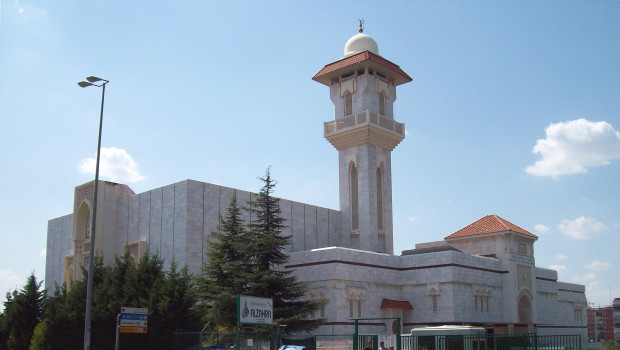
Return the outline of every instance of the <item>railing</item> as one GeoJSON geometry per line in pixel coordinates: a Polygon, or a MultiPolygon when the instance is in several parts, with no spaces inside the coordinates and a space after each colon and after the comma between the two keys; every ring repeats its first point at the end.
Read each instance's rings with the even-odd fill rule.
{"type": "Polygon", "coordinates": [[[533,334],[523,334],[501,335],[497,334],[487,335],[481,335],[469,334],[467,335],[403,336],[402,341],[403,350],[552,350],[577,350],[581,349],[581,337],[578,335],[558,335],[540,336],[533,334]]]}
{"type": "Polygon", "coordinates": [[[353,115],[351,115],[328,122],[324,122],[324,132],[325,136],[344,130],[365,125],[372,124],[381,127],[381,128],[398,134],[404,137],[404,133],[405,131],[403,123],[399,123],[388,117],[366,110],[353,115]]]}
{"type": "MultiPolygon", "coordinates": [[[[544,336],[527,333],[525,334],[476,334],[454,335],[429,335],[423,336],[401,335],[401,350],[581,350],[581,335],[548,335],[544,336]]],[[[175,350],[194,350],[210,348],[212,350],[235,350],[235,332],[174,332],[175,350]]],[[[315,350],[353,350],[353,335],[349,334],[341,335],[315,335],[315,350]]],[[[239,350],[269,350],[272,338],[269,332],[247,332],[242,332],[240,339],[239,350]]],[[[400,350],[386,338],[380,338],[376,335],[359,335],[364,338],[358,341],[359,349],[363,348],[368,340],[372,340],[375,349],[379,340],[384,340],[387,346],[393,345],[396,350],[400,350]]],[[[306,345],[306,349],[311,349],[311,346],[306,345]]],[[[282,339],[284,344],[289,345],[282,339]]]]}

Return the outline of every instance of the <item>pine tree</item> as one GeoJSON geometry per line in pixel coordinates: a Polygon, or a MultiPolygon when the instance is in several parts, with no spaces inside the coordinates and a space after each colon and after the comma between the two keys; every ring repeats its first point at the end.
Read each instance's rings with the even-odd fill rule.
{"type": "Polygon", "coordinates": [[[197,280],[198,289],[203,302],[208,304],[208,308],[205,312],[204,322],[214,328],[225,330],[233,330],[237,321],[237,308],[236,301],[237,295],[247,293],[247,270],[249,266],[247,252],[247,236],[241,216],[241,211],[237,204],[236,194],[234,194],[229,204],[224,218],[220,217],[219,232],[213,232],[215,239],[209,242],[209,249],[207,262],[203,266],[203,273],[197,280]]]}
{"type": "Polygon", "coordinates": [[[42,282],[38,282],[33,272],[28,278],[26,283],[22,290],[13,292],[10,296],[7,293],[7,300],[5,304],[4,328],[8,335],[7,346],[9,350],[28,350],[34,330],[38,323],[42,321],[43,315],[43,311],[44,293],[41,289],[42,282]]]}
{"type": "Polygon", "coordinates": [[[290,244],[291,236],[282,233],[285,228],[285,221],[281,216],[281,211],[278,198],[272,196],[277,182],[271,179],[270,169],[268,168],[264,177],[259,178],[264,184],[255,199],[248,202],[251,219],[248,229],[247,249],[251,266],[248,278],[248,288],[247,295],[272,298],[274,310],[274,322],[287,325],[286,332],[291,333],[311,330],[324,323],[325,319],[307,319],[324,305],[327,301],[308,301],[304,300],[307,289],[306,285],[298,282],[292,271],[283,268],[289,257],[284,252],[285,247],[290,244]]]}

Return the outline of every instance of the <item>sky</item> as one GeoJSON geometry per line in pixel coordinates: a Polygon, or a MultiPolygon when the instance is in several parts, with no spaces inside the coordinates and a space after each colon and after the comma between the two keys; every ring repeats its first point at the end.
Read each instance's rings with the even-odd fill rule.
{"type": "Polygon", "coordinates": [[[414,80],[397,88],[394,117],[406,127],[406,138],[392,153],[394,248],[396,255],[418,243],[437,241],[487,215],[495,214],[539,236],[535,246],[536,266],[557,269],[561,281],[585,285],[588,302],[595,306],[609,305],[614,297],[620,297],[620,82],[620,1],[497,1],[86,1],[0,0],[0,299],[8,292],[21,287],[32,271],[40,281],[44,278],[47,221],[73,212],[74,187],[93,180],[102,89],[75,84],[91,74],[109,80],[105,93],[101,179],[128,184],[136,193],[190,179],[251,191],[260,189],[260,177],[268,166],[278,183],[275,196],[338,210],[338,153],[323,137],[323,123],[335,118],[328,88],[310,79],[325,65],[342,58],[345,42],[358,32],[358,19],[364,18],[365,31],[378,42],[379,54],[403,68],[414,80]]]}

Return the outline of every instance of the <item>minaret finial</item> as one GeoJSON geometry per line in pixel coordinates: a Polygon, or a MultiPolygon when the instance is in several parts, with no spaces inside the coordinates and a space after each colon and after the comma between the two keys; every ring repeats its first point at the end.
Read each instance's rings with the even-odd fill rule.
{"type": "Polygon", "coordinates": [[[359,19],[359,33],[363,33],[364,25],[364,19],[359,19]]]}

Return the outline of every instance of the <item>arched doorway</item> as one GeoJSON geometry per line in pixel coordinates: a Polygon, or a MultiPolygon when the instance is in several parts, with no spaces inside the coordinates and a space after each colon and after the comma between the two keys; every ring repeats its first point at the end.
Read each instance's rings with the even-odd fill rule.
{"type": "Polygon", "coordinates": [[[525,324],[531,324],[532,322],[532,305],[530,300],[528,296],[524,295],[521,295],[518,302],[518,308],[519,322],[525,324]]]}

